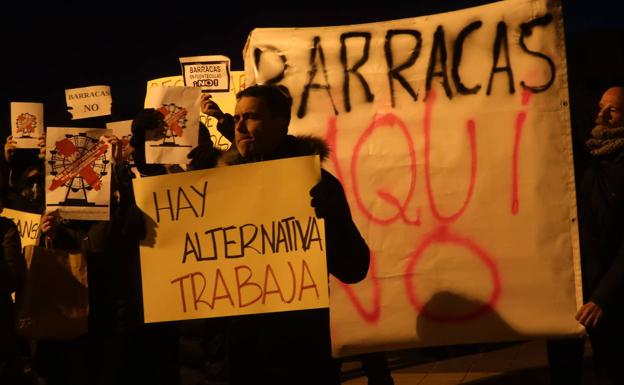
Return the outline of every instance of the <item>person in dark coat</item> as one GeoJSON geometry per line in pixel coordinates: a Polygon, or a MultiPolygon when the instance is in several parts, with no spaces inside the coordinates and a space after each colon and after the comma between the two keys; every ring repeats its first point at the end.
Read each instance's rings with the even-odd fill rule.
{"type": "MultiPolygon", "coordinates": [[[[278,384],[340,384],[338,361],[332,358],[329,325],[329,309],[308,310],[238,316],[230,319],[228,334],[228,348],[229,380],[232,385],[257,383],[278,384]]],[[[285,87],[257,85],[238,92],[234,117],[229,117],[219,113],[212,103],[204,103],[219,121],[218,130],[223,133],[234,133],[233,147],[222,157],[221,163],[231,165],[318,154],[323,159],[328,156],[328,148],[322,140],[314,137],[297,137],[288,135],[292,100],[285,87]]],[[[321,169],[321,180],[310,192],[312,205],[318,217],[325,219],[327,264],[329,273],[346,283],[357,283],[366,277],[369,265],[369,250],[353,221],[343,188],[338,180],[327,171],[321,169]]]]}
{"type": "Polygon", "coordinates": [[[587,328],[590,338],[598,377],[610,384],[624,384],[624,372],[621,367],[624,360],[624,353],[621,348],[624,343],[624,309],[623,305],[624,295],[624,197],[624,87],[613,87],[604,92],[599,105],[600,109],[595,126],[592,130],[591,137],[586,143],[591,157],[590,163],[581,179],[580,192],[578,204],[582,271],[585,303],[577,313],[576,319],[587,328]]]}
{"type": "MultiPolygon", "coordinates": [[[[578,202],[579,230],[584,303],[577,313],[576,318],[587,330],[591,343],[597,378],[600,384],[624,384],[624,372],[621,367],[624,362],[622,347],[624,343],[624,308],[623,304],[624,296],[624,87],[612,87],[605,92],[600,101],[596,123],[586,144],[589,154],[588,164],[578,181],[578,202]]],[[[549,348],[549,359],[551,363],[551,383],[569,385],[580,384],[584,341],[579,338],[551,342],[549,348]]]]}
{"type": "Polygon", "coordinates": [[[18,351],[18,341],[15,328],[15,309],[11,294],[17,291],[22,285],[26,270],[25,261],[21,254],[21,247],[19,235],[16,225],[8,218],[0,217],[0,266],[0,384],[7,384],[16,383],[19,376],[19,371],[17,363],[18,351]]]}
{"type": "MultiPolygon", "coordinates": [[[[180,368],[178,362],[179,331],[177,323],[144,324],[139,249],[139,243],[145,236],[146,228],[143,215],[135,202],[132,181],[134,177],[128,164],[121,160],[119,141],[113,137],[109,137],[113,152],[110,215],[109,221],[59,220],[49,213],[43,217],[42,231],[51,237],[55,248],[81,251],[87,258],[90,306],[88,342],[89,347],[86,363],[88,367],[88,383],[114,385],[143,383],[169,385],[180,384],[180,368]]],[[[141,112],[133,122],[134,145],[144,140],[145,132],[153,129],[153,118],[159,118],[149,112],[141,112]]],[[[158,175],[167,171],[162,165],[145,166],[143,151],[136,151],[133,155],[142,175],[158,175]]]]}

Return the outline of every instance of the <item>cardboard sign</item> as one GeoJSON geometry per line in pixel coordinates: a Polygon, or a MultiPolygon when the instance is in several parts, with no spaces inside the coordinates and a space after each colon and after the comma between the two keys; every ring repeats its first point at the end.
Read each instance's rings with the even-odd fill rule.
{"type": "Polygon", "coordinates": [[[147,89],[155,86],[159,86],[178,87],[184,86],[184,81],[182,76],[171,76],[149,80],[147,83],[147,89]]]}
{"type": "Polygon", "coordinates": [[[140,245],[145,322],[154,322],[328,307],[328,286],[325,247],[324,221],[315,217],[308,192],[320,179],[319,157],[301,157],[260,163],[142,178],[133,180],[137,204],[144,213],[148,228],[148,236],[140,245]]]}
{"type": "Polygon", "coordinates": [[[27,246],[36,245],[38,240],[41,215],[4,208],[0,212],[1,216],[9,218],[16,224],[20,237],[22,250],[27,246]]]}

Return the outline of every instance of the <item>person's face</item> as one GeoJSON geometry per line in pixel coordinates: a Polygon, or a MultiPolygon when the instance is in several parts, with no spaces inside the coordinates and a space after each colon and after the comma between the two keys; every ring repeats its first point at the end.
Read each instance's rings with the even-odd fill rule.
{"type": "Polygon", "coordinates": [[[614,87],[606,91],[603,95],[599,103],[599,110],[596,123],[606,125],[610,127],[620,127],[624,126],[624,88],[614,87]]]}
{"type": "Polygon", "coordinates": [[[255,155],[267,155],[279,145],[286,135],[287,131],[287,124],[285,119],[273,116],[267,105],[265,100],[257,97],[250,97],[246,96],[241,98],[236,104],[234,117],[235,127],[235,144],[239,152],[243,157],[247,157],[255,155]]]}

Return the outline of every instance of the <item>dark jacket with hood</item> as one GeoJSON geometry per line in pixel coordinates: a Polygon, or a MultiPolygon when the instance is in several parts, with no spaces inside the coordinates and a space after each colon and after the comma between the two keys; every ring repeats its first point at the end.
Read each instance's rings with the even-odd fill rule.
{"type": "MultiPolygon", "coordinates": [[[[328,309],[307,310],[239,316],[231,319],[229,334],[229,349],[230,381],[231,385],[256,383],[279,384],[339,384],[339,367],[331,355],[331,346],[328,309]]],[[[325,217],[326,237],[326,253],[329,273],[346,283],[357,283],[366,276],[369,264],[369,249],[352,220],[346,198],[340,182],[327,171],[322,170],[321,182],[327,190],[329,198],[325,204],[329,209],[325,217]]],[[[283,143],[271,154],[260,159],[245,159],[233,148],[222,158],[222,163],[230,165],[317,154],[324,158],[328,155],[328,148],[322,140],[309,137],[299,137],[287,136],[283,143]]]]}

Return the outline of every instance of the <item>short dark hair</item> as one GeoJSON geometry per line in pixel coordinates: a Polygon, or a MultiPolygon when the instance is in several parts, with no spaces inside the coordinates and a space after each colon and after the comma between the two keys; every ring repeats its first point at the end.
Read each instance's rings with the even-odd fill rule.
{"type": "Polygon", "coordinates": [[[272,115],[274,116],[287,118],[287,122],[290,122],[291,114],[292,98],[287,87],[280,85],[254,85],[238,92],[235,99],[239,100],[244,97],[256,97],[265,100],[272,115]]]}
{"type": "Polygon", "coordinates": [[[131,129],[132,137],[129,144],[136,149],[141,149],[143,144],[145,143],[145,132],[148,130],[152,130],[158,128],[159,124],[165,117],[158,110],[151,108],[146,108],[138,112],[131,124],[131,129]]]}

